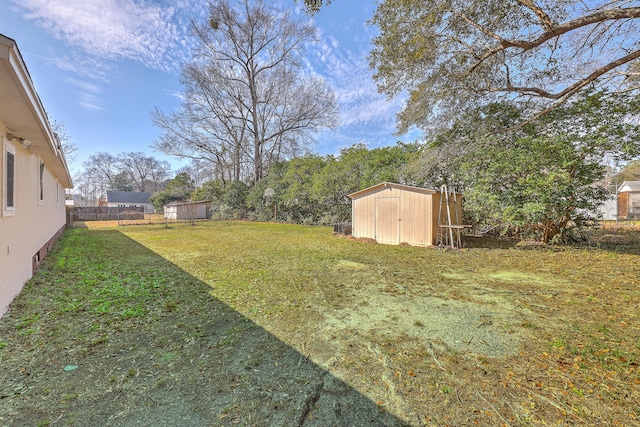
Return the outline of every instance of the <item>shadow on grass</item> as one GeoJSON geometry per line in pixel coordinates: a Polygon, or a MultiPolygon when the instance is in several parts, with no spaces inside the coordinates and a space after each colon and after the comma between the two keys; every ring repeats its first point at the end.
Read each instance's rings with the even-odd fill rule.
{"type": "Polygon", "coordinates": [[[68,231],[0,323],[0,423],[9,426],[35,425],[192,426],[232,425],[251,426],[392,426],[407,425],[343,381],[320,367],[264,329],[211,296],[209,286],[116,230],[75,229],[68,231]]]}
{"type": "Polygon", "coordinates": [[[640,233],[634,232],[618,232],[598,235],[587,235],[582,239],[572,243],[562,244],[539,244],[534,242],[528,243],[516,239],[489,237],[464,237],[464,247],[470,249],[509,249],[516,248],[519,250],[538,250],[562,252],[568,249],[601,250],[622,254],[640,255],[640,233]]]}
{"type": "Polygon", "coordinates": [[[515,247],[519,241],[515,239],[507,238],[501,238],[485,236],[486,237],[476,237],[464,236],[464,247],[467,248],[497,249],[509,249],[515,247]]]}

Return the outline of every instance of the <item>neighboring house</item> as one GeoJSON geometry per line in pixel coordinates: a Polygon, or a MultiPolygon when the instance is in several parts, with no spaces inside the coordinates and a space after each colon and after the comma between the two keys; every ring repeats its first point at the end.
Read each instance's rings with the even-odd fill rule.
{"type": "Polygon", "coordinates": [[[211,204],[211,200],[201,200],[203,201],[189,202],[172,202],[164,206],[164,216],[166,219],[181,220],[186,220],[203,219],[207,218],[207,213],[211,204]]]}
{"type": "Polygon", "coordinates": [[[152,194],[153,193],[147,192],[114,191],[107,191],[106,207],[144,207],[145,213],[154,213],[154,208],[149,200],[152,194]]]}
{"type": "Polygon", "coordinates": [[[23,59],[14,40],[0,34],[0,149],[0,205],[0,318],[6,311],[10,303],[22,289],[63,231],[66,223],[65,188],[72,188],[72,182],[58,137],[50,127],[47,115],[35,89],[23,59]]]}
{"type": "Polygon", "coordinates": [[[640,181],[624,181],[618,190],[618,219],[622,220],[633,219],[640,219],[640,181]]]}
{"type": "MultiPolygon", "coordinates": [[[[402,243],[417,246],[427,246],[436,245],[439,225],[438,220],[438,215],[446,216],[446,206],[441,212],[441,191],[385,182],[376,185],[349,195],[352,200],[352,236],[359,238],[369,238],[374,239],[379,243],[396,245],[402,243]]],[[[456,193],[459,202],[455,205],[450,201],[452,218],[462,218],[461,204],[462,196],[456,193]],[[457,215],[453,210],[458,209],[457,215]]]]}

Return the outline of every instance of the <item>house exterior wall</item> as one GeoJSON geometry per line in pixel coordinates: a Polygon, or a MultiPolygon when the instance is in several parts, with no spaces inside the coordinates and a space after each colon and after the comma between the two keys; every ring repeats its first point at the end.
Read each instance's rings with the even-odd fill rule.
{"type": "Polygon", "coordinates": [[[153,213],[154,211],[154,206],[150,203],[133,203],[111,202],[107,202],[105,206],[108,207],[143,207],[146,214],[147,213],[153,213]]]}
{"type": "Polygon", "coordinates": [[[617,204],[618,212],[618,219],[625,220],[640,219],[640,192],[623,191],[618,193],[618,200],[617,204]]]}
{"type": "Polygon", "coordinates": [[[621,219],[626,219],[628,215],[628,207],[629,193],[627,192],[620,192],[618,195],[618,201],[617,199],[618,207],[618,218],[621,219]]]}
{"type": "Polygon", "coordinates": [[[51,247],[52,241],[65,226],[65,199],[63,186],[47,167],[47,162],[44,162],[42,197],[40,201],[40,165],[42,159],[17,143],[9,141],[6,137],[7,129],[0,121],[2,154],[0,164],[0,173],[3,178],[0,182],[0,192],[2,199],[2,210],[0,214],[0,317],[5,313],[10,303],[21,290],[25,282],[33,276],[35,262],[39,263],[51,247]],[[6,209],[6,157],[7,147],[15,151],[14,186],[14,210],[6,209]]]}
{"type": "Polygon", "coordinates": [[[628,218],[633,219],[640,219],[640,193],[636,192],[629,192],[628,195],[628,218]]]}
{"type": "Polygon", "coordinates": [[[0,34],[0,177],[0,259],[0,317],[5,313],[14,297],[21,291],[24,284],[32,275],[39,263],[49,251],[65,227],[65,205],[64,188],[72,188],[72,182],[58,136],[51,129],[46,112],[41,103],[22,57],[14,40],[0,34]],[[13,194],[13,202],[8,204],[9,194],[13,194]],[[12,168],[8,159],[12,159],[12,168]]]}

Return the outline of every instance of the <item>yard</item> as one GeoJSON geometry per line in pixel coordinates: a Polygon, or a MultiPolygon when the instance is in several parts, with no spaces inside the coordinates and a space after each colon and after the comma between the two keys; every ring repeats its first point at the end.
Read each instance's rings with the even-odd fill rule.
{"type": "Polygon", "coordinates": [[[635,233],[601,235],[583,248],[554,248],[515,245],[513,241],[482,239],[470,241],[468,249],[457,251],[379,245],[332,235],[330,228],[242,222],[207,222],[187,224],[114,227],[107,223],[87,223],[90,227],[69,230],[0,323],[0,426],[107,425],[373,426],[550,425],[640,425],[640,242],[635,233]]]}

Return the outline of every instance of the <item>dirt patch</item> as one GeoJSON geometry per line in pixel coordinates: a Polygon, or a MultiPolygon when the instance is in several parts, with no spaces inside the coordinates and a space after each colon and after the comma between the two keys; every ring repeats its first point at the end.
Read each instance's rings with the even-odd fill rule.
{"type": "MultiPolygon", "coordinates": [[[[430,296],[416,295],[405,286],[395,283],[393,291],[389,291],[387,284],[377,285],[370,282],[365,286],[352,288],[351,300],[358,301],[353,306],[328,311],[325,326],[326,333],[357,331],[364,335],[375,334],[388,338],[403,336],[414,338],[425,346],[441,343],[454,350],[480,354],[491,357],[499,357],[518,353],[525,332],[520,328],[516,329],[512,326],[524,323],[531,314],[528,310],[515,310],[509,300],[498,293],[479,292],[476,301],[445,299],[430,296]]],[[[351,263],[360,266],[355,269],[361,271],[366,269],[365,264],[351,263]]],[[[337,268],[344,268],[345,261],[340,261],[337,268]]],[[[469,299],[474,299],[474,294],[468,294],[469,299]]]]}

